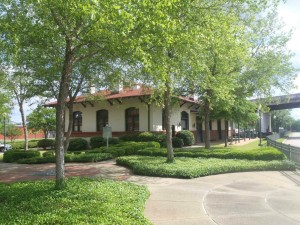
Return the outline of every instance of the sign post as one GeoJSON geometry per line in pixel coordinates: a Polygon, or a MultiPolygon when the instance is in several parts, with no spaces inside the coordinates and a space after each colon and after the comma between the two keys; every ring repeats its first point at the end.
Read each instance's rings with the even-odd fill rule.
{"type": "Polygon", "coordinates": [[[112,129],[108,124],[104,127],[103,128],[103,138],[106,138],[107,150],[108,148],[108,141],[110,137],[111,139],[112,135],[112,129]]]}

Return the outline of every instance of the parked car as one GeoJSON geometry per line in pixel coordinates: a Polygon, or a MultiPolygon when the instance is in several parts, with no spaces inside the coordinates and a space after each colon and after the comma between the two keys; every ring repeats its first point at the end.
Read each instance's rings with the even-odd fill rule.
{"type": "Polygon", "coordinates": [[[13,147],[9,144],[5,144],[5,145],[0,142],[0,152],[4,152],[8,150],[11,150],[12,148],[13,147]]]}

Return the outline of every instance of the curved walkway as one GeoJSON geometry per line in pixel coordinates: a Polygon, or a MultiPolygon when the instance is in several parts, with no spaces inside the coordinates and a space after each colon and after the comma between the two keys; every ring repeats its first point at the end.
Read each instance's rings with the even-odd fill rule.
{"type": "MultiPolygon", "coordinates": [[[[190,180],[137,176],[133,175],[128,169],[115,165],[115,161],[111,160],[106,162],[85,164],[76,163],[66,164],[66,176],[80,176],[101,177],[118,180],[124,180],[148,186],[151,193],[151,195],[146,204],[145,211],[145,215],[156,225],[191,225],[195,224],[208,225],[261,225],[300,225],[300,172],[255,172],[224,174],[205,177],[190,180]]],[[[54,179],[54,164],[32,165],[25,165],[0,163],[0,182],[12,182],[22,180],[45,179],[54,179]]]]}

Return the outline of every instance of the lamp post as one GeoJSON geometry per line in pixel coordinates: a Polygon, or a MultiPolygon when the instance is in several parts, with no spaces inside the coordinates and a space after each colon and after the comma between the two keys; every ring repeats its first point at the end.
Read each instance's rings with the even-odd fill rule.
{"type": "Polygon", "coordinates": [[[3,134],[4,138],[4,147],[6,151],[6,115],[4,112],[3,116],[4,120],[3,124],[4,126],[4,130],[3,134]]]}
{"type": "Polygon", "coordinates": [[[262,127],[261,118],[262,120],[261,111],[261,106],[260,104],[258,108],[259,116],[259,146],[262,146],[262,130],[261,125],[262,127]]]}
{"type": "Polygon", "coordinates": [[[276,132],[276,115],[273,116],[274,120],[274,132],[276,132]]]}

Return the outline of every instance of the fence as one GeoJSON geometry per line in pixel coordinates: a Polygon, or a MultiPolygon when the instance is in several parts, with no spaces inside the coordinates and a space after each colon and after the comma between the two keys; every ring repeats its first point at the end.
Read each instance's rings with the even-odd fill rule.
{"type": "Polygon", "coordinates": [[[296,167],[300,167],[300,148],[296,147],[286,144],[278,142],[275,141],[279,138],[279,135],[277,134],[272,134],[274,135],[267,136],[267,145],[270,146],[274,147],[278,149],[284,153],[288,158],[290,160],[294,162],[298,166],[296,167]]]}

